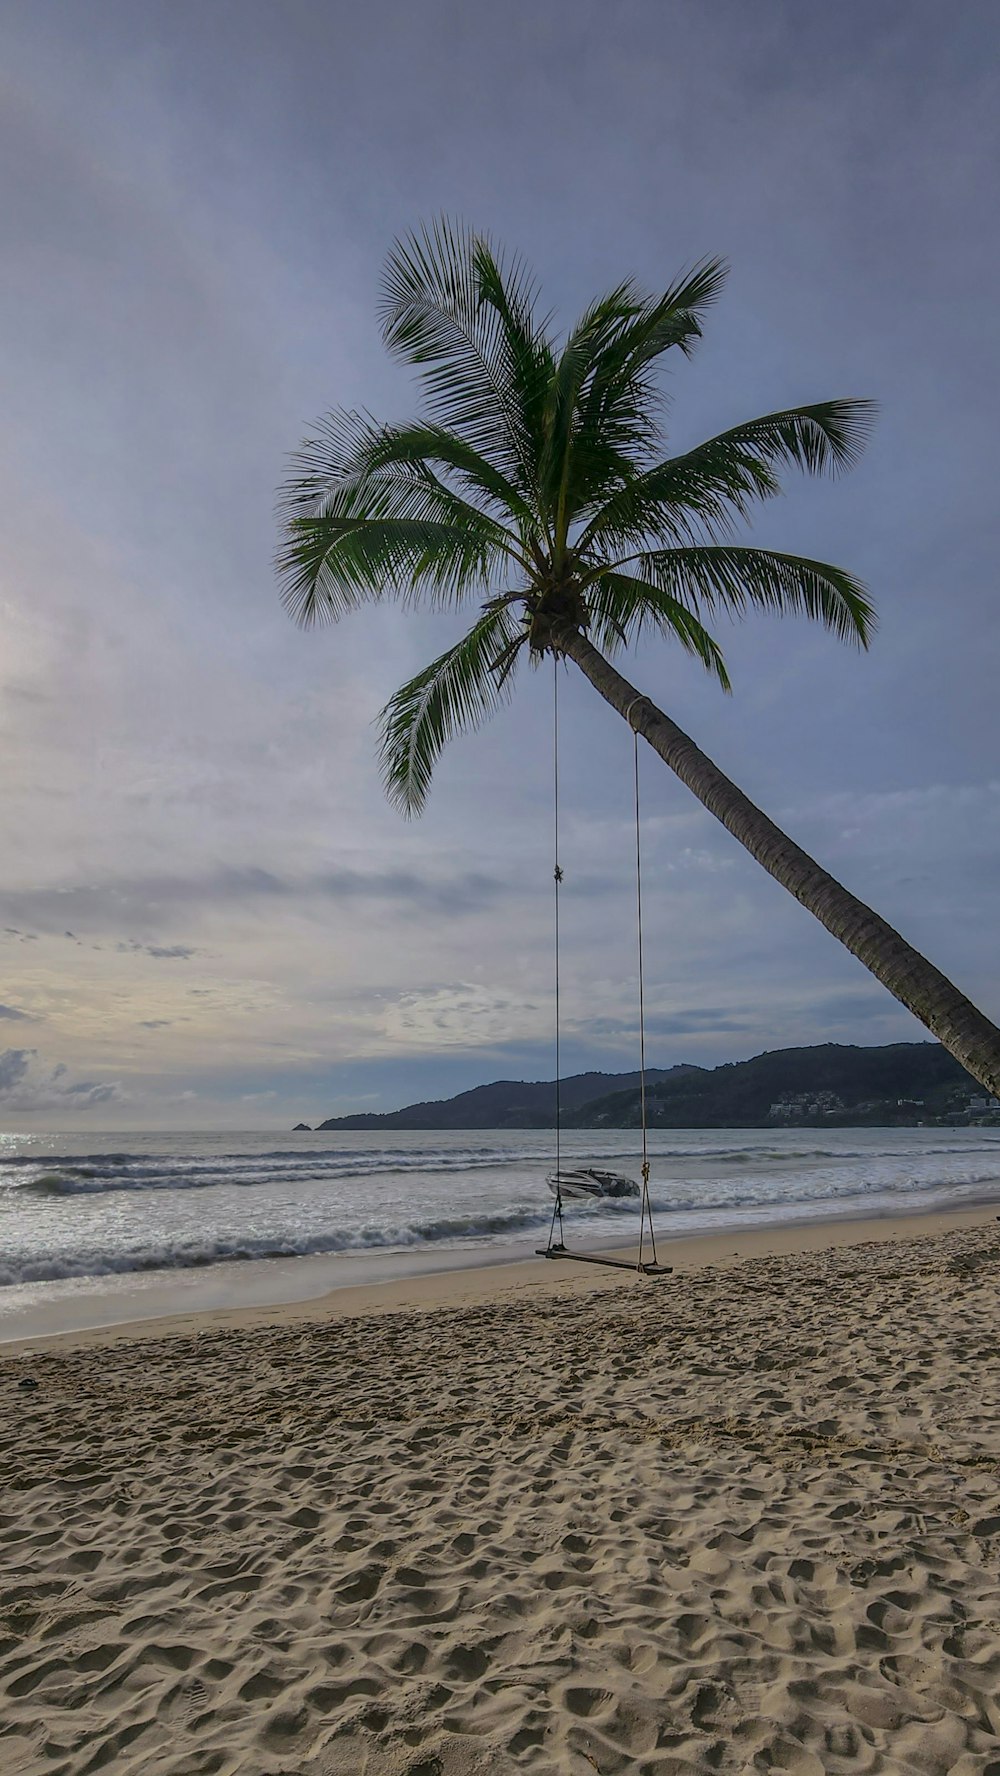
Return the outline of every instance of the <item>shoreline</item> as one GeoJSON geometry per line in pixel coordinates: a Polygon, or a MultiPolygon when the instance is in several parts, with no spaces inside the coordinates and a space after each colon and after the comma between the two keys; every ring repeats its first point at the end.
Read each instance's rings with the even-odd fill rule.
{"type": "MultiPolygon", "coordinates": [[[[546,1259],[514,1248],[491,1248],[428,1254],[397,1253],[254,1261],[248,1266],[218,1267],[234,1298],[207,1306],[196,1299],[204,1271],[153,1273],[157,1281],[142,1280],[135,1288],[82,1293],[72,1305],[89,1305],[89,1315],[76,1326],[51,1323],[66,1316],[67,1298],[37,1303],[10,1319],[11,1331],[0,1328],[0,1359],[20,1357],[36,1349],[51,1351],[242,1330],[347,1319],[365,1315],[469,1307],[506,1300],[514,1302],[539,1289],[548,1298],[616,1287],[631,1281],[627,1271],[588,1263],[546,1259]],[[249,1300],[239,1285],[249,1280],[254,1284],[249,1300]],[[178,1306],[176,1297],[188,1291],[190,1303],[178,1306]],[[329,1282],[339,1262],[343,1279],[329,1282]],[[359,1281],[356,1273],[363,1265],[370,1273],[359,1281]]],[[[707,1268],[728,1269],[746,1261],[825,1252],[848,1247],[927,1238],[974,1228],[993,1229],[1000,1218],[1000,1198],[959,1209],[801,1220],[675,1236],[657,1234],[659,1261],[675,1275],[707,1268]]],[[[624,1257],[635,1254],[634,1243],[606,1241],[578,1251],[624,1257]]],[[[642,1288],[669,1287],[670,1273],[641,1281],[642,1288]]]]}

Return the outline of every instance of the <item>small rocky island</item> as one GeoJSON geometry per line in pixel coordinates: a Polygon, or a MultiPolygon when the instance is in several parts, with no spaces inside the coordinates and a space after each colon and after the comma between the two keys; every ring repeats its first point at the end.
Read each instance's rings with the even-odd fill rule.
{"type": "Polygon", "coordinates": [[[301,1122],[299,1124],[295,1125],[292,1132],[313,1132],[311,1126],[301,1122]]]}

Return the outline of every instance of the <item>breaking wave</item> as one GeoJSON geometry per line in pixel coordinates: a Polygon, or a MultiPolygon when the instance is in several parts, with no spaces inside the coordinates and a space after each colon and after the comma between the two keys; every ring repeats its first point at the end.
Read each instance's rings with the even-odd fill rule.
{"type": "MultiPolygon", "coordinates": [[[[44,1197],[92,1196],[121,1192],[272,1188],[277,1185],[307,1185],[376,1178],[389,1172],[402,1176],[431,1178],[520,1166],[550,1166],[553,1158],[551,1140],[542,1134],[535,1145],[512,1150],[496,1144],[441,1148],[329,1148],[279,1149],[252,1154],[226,1153],[204,1158],[119,1152],[46,1156],[44,1163],[30,1154],[0,1158],[0,1189],[44,1197]]],[[[699,1146],[670,1146],[670,1165],[688,1161],[720,1173],[822,1167],[827,1164],[843,1167],[873,1157],[870,1150],[844,1146],[788,1147],[752,1142],[739,1146],[735,1139],[726,1144],[708,1142],[699,1146]]],[[[632,1146],[600,1147],[600,1162],[638,1166],[638,1133],[632,1146]]],[[[946,1140],[928,1142],[921,1157],[968,1155],[968,1147],[946,1140]]],[[[890,1138],[877,1154],[880,1161],[911,1156],[912,1148],[893,1146],[890,1138]]],[[[993,1165],[1000,1168],[1000,1138],[982,1143],[997,1155],[993,1165]]]]}
{"type": "Polygon", "coordinates": [[[391,1228],[333,1229],[307,1236],[161,1240],[114,1250],[82,1250],[76,1254],[37,1251],[22,1258],[0,1262],[0,1286],[87,1276],[126,1274],[167,1269],[186,1269],[239,1261],[301,1257],[387,1249],[408,1249],[440,1241],[488,1239],[549,1225],[550,1213],[518,1211],[509,1213],[453,1215],[391,1228]]]}

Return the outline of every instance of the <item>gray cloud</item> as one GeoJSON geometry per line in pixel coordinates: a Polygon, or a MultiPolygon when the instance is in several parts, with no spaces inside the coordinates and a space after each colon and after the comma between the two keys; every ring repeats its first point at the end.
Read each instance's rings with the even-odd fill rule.
{"type": "Polygon", "coordinates": [[[863,990],[854,992],[836,992],[818,995],[814,1008],[814,1014],[819,1022],[827,1024],[832,1031],[846,1027],[860,1031],[858,1040],[865,1041],[864,1026],[884,1021],[888,1013],[893,1014],[892,1003],[885,994],[875,991],[867,992],[863,990]]]}
{"type": "Polygon", "coordinates": [[[0,1053],[0,1094],[8,1092],[17,1086],[27,1073],[33,1051],[9,1049],[0,1053]]]}
{"type": "Polygon", "coordinates": [[[113,945],[117,953],[143,953],[155,959],[187,960],[199,953],[193,946],[178,944],[167,946],[141,943],[134,940],[124,940],[113,945]]]}
{"type": "MultiPolygon", "coordinates": [[[[346,905],[371,904],[413,908],[438,917],[483,911],[511,889],[511,884],[481,872],[468,871],[436,877],[398,869],[382,870],[331,869],[287,877],[260,868],[224,869],[200,877],[160,876],[0,893],[3,915],[37,927],[37,932],[57,933],[79,944],[79,931],[105,933],[126,921],[151,929],[168,925],[180,914],[272,902],[315,901],[346,905]],[[67,912],[73,918],[74,931],[64,929],[67,912]]],[[[198,951],[183,944],[159,945],[129,937],[114,942],[119,952],[140,951],[157,958],[188,958],[198,951]]],[[[11,935],[26,937],[26,933],[8,926],[11,935]]]]}
{"type": "Polygon", "coordinates": [[[32,1021],[30,1014],[24,1012],[16,1007],[0,1003],[0,1019],[32,1021]]]}
{"type": "MultiPolygon", "coordinates": [[[[742,1034],[755,1029],[755,1019],[738,1008],[708,1008],[700,1007],[673,1012],[647,1010],[645,1021],[646,1034],[650,1039],[707,1034],[742,1034]]],[[[591,1018],[586,1021],[586,1032],[593,1038],[637,1038],[638,1030],[637,1016],[617,1018],[591,1018]]]]}
{"type": "Polygon", "coordinates": [[[27,1113],[54,1111],[74,1112],[123,1102],[125,1096],[119,1083],[74,1079],[64,1064],[47,1065],[35,1049],[9,1049],[0,1052],[0,1106],[9,1111],[27,1113]]]}

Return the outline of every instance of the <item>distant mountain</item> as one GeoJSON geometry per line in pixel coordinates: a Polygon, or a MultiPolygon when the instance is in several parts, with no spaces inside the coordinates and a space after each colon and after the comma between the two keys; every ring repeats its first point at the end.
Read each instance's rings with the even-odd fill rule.
{"type": "MultiPolygon", "coordinates": [[[[386,1114],[364,1113],[326,1120],[317,1126],[322,1130],[403,1129],[454,1129],[547,1128],[555,1124],[555,1081],[533,1082],[503,1080],[468,1090],[451,1099],[419,1103],[386,1114]]],[[[560,1098],[564,1115],[610,1093],[638,1090],[639,1074],[635,1071],[621,1074],[591,1072],[569,1077],[562,1081],[560,1098]]],[[[698,1068],[681,1065],[668,1070],[647,1070],[647,1084],[664,1081],[674,1076],[701,1072],[698,1068]]]]}
{"type": "MultiPolygon", "coordinates": [[[[655,1082],[647,1090],[647,1118],[650,1126],[664,1128],[788,1126],[805,1123],[848,1126],[910,1124],[960,1113],[977,1083],[946,1050],[934,1042],[870,1047],[827,1045],[766,1052],[746,1061],[655,1082]]],[[[567,1125],[584,1128],[640,1126],[641,1112],[638,1090],[624,1089],[580,1107],[566,1118],[567,1125]]]]}
{"type": "MultiPolygon", "coordinates": [[[[686,1064],[647,1071],[647,1109],[650,1126],[664,1128],[791,1126],[801,1125],[844,1126],[904,1124],[962,1117],[971,1095],[982,1089],[940,1044],[926,1042],[875,1047],[829,1045],[766,1052],[749,1060],[708,1069],[686,1064]]],[[[540,1129],[554,1126],[555,1082],[503,1081],[471,1089],[450,1099],[420,1103],[386,1114],[367,1113],[330,1119],[318,1125],[321,1130],[403,1129],[540,1129]]],[[[579,1128],[626,1128],[640,1125],[639,1073],[611,1074],[590,1071],[562,1081],[561,1102],[565,1126],[579,1128]]]]}

